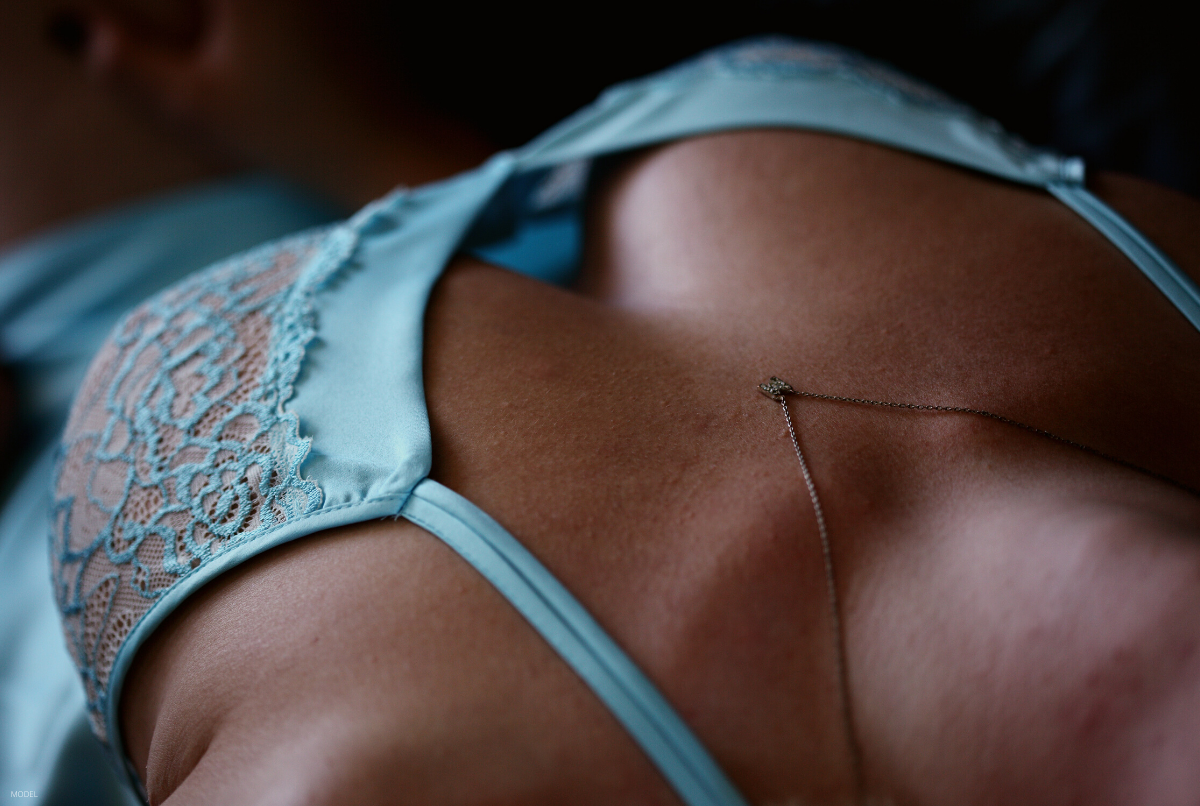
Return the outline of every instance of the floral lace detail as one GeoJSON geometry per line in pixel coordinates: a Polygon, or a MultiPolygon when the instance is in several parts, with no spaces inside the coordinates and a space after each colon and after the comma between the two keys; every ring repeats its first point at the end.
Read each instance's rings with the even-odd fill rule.
{"type": "Polygon", "coordinates": [[[926,110],[966,120],[972,128],[986,135],[1019,163],[1035,165],[1043,172],[1062,181],[1079,183],[1083,178],[1083,163],[1077,159],[1064,159],[1051,152],[1030,146],[1019,138],[1006,132],[998,122],[981,114],[939,90],[888,65],[841,46],[774,36],[753,38],[717,48],[660,74],[668,80],[685,80],[698,74],[714,74],[750,78],[783,79],[810,76],[833,76],[861,87],[897,105],[926,110]]]}
{"type": "Polygon", "coordinates": [[[658,77],[668,79],[686,79],[697,74],[723,74],[733,76],[786,79],[807,76],[835,75],[886,97],[892,102],[933,108],[956,113],[970,110],[946,94],[887,65],[840,46],[775,36],[765,36],[721,46],[683,64],[666,70],[658,77]]]}
{"type": "Polygon", "coordinates": [[[311,295],[351,253],[356,239],[353,225],[302,234],[228,260],[157,296],[128,315],[98,354],[76,399],[58,457],[51,528],[53,580],[68,647],[83,678],[91,722],[96,733],[107,742],[110,675],[119,651],[137,624],[167,591],[225,552],[318,509],[323,497],[318,485],[299,474],[311,440],[300,436],[296,415],[284,411],[307,344],[313,335],[311,295]]]}

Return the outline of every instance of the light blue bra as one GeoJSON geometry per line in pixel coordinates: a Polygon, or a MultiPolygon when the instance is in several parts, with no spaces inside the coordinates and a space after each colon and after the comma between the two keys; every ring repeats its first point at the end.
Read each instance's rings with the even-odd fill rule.
{"type": "Polygon", "coordinates": [[[1140,234],[1083,188],[1083,163],[1029,148],[974,112],[892,70],[836,48],[775,38],[729,45],[657,75],[609,89],[597,102],[518,151],[501,153],[474,171],[415,190],[400,190],[370,205],[342,225],[304,233],[217,265],[145,303],[115,330],[79,393],[60,454],[52,539],[56,591],[69,647],[83,678],[95,731],[122,755],[117,706],[122,680],[136,649],[179,603],[222,572],[273,546],[329,528],[399,514],[441,538],[490,581],[595,691],[689,806],[745,804],[742,797],[656,688],[539,561],[490,517],[459,495],[428,478],[432,454],[422,381],[423,314],[430,292],[454,253],[465,251],[551,283],[569,282],[580,260],[582,201],[591,158],[707,132],[756,127],[786,127],[827,131],[897,147],[1012,181],[1047,188],[1118,245],[1194,325],[1200,326],[1200,294],[1192,283],[1140,234]]]}
{"type": "Polygon", "coordinates": [[[74,395],[99,345],[130,308],[155,292],[224,257],[298,229],[335,220],[345,214],[293,188],[262,177],[238,177],[174,189],[55,225],[0,248],[0,360],[19,388],[22,451],[3,457],[7,479],[0,479],[0,791],[36,791],[39,804],[127,805],[129,798],[91,734],[76,668],[63,643],[44,539],[49,527],[50,485],[59,440],[74,395]]]}

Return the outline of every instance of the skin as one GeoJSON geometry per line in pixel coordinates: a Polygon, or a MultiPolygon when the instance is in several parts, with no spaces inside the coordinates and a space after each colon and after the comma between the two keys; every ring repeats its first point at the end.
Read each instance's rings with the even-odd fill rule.
{"type": "MultiPolygon", "coordinates": [[[[147,195],[241,171],[274,171],[353,209],[401,184],[422,184],[477,165],[491,150],[484,139],[419,102],[405,87],[376,80],[379,54],[357,48],[337,22],[347,17],[344,3],[335,15],[319,2],[208,0],[25,0],[0,4],[0,248],[67,220],[147,195]],[[72,48],[48,33],[66,19],[80,32],[72,48]]],[[[0,366],[0,474],[7,469],[18,430],[16,392],[5,369],[0,366]]]]}
{"type": "Polygon", "coordinates": [[[267,0],[94,0],[81,5],[91,35],[80,57],[88,72],[140,105],[150,116],[182,130],[237,162],[297,179],[330,198],[357,208],[399,184],[419,185],[458,173],[482,161],[493,150],[482,136],[428,106],[385,64],[389,55],[364,46],[355,35],[356,7],[354,2],[267,0]]]}
{"type": "MultiPolygon", "coordinates": [[[[668,696],[751,802],[849,803],[853,795],[815,522],[779,409],[754,387],[772,373],[815,392],[986,408],[1200,488],[1194,403],[1200,388],[1200,336],[1108,241],[1047,195],[878,146],[810,132],[753,131],[695,138],[630,157],[592,194],[584,272],[576,289],[554,289],[461,257],[439,282],[426,317],[425,375],[437,479],[464,494],[508,528],[571,589],[668,696]]],[[[790,405],[826,511],[842,602],[854,714],[870,796],[899,804],[1196,804],[1200,778],[1200,499],[1176,486],[1003,424],[972,416],[911,413],[795,399],[790,405]]],[[[333,530],[274,550],[220,578],[178,610],[136,657],[121,703],[126,747],[155,803],[335,803],[497,804],[675,802],[669,789],[593,696],[485,582],[438,541],[413,525],[389,520],[333,530]]],[[[1093,186],[1195,277],[1200,264],[1196,202],[1136,180],[1103,175],[1093,186]]]]}
{"type": "MultiPolygon", "coordinates": [[[[1194,407],[1200,337],[1107,241],[1048,196],[876,146],[813,133],[750,132],[698,138],[630,157],[593,193],[584,272],[576,289],[554,289],[459,258],[438,285],[426,319],[426,384],[435,445],[434,476],[495,516],[556,574],[657,683],[753,803],[843,803],[853,796],[847,744],[838,712],[831,630],[815,524],[778,407],[753,388],[772,373],[817,392],[984,408],[1033,424],[1198,488],[1194,407]]],[[[1200,503],[1174,486],[1003,425],[965,415],[923,415],[812,401],[790,404],[827,513],[843,609],[853,710],[871,796],[899,803],[1196,803],[1200,696],[1200,503]]],[[[136,657],[120,704],[126,745],[154,803],[674,803],[672,792],[597,700],[494,591],[436,539],[408,523],[382,520],[312,536],[268,553],[222,577],[180,608],[136,657]]],[[[245,162],[275,167],[349,202],[362,202],[398,181],[415,184],[478,162],[487,144],[402,96],[387,113],[346,92],[338,59],[310,59],[326,32],[291,4],[169,0],[81,3],[93,33],[68,76],[185,151],[179,172],[159,171],[139,187],[99,183],[103,191],[67,204],[4,203],[14,234],[93,206],[245,162]],[[281,75],[309,91],[300,99],[275,92],[281,75]]],[[[1200,264],[1196,203],[1138,181],[1102,175],[1094,187],[1193,275],[1200,264]]]]}
{"type": "Polygon", "coordinates": [[[52,0],[23,0],[0,9],[0,245],[58,222],[146,194],[240,170],[269,170],[295,179],[354,208],[401,184],[422,184],[476,165],[492,151],[484,139],[418,102],[404,87],[380,86],[368,78],[377,54],[350,51],[352,45],[320,3],[217,0],[95,0],[66,4],[52,0]],[[68,53],[47,34],[52,21],[66,15],[85,33],[74,51],[68,53]]]}
{"type": "Polygon", "coordinates": [[[55,3],[32,0],[5,4],[0,11],[0,161],[0,245],[64,219],[140,195],[215,176],[229,169],[228,163],[196,143],[183,140],[125,100],[117,97],[55,49],[45,33],[55,3]]]}

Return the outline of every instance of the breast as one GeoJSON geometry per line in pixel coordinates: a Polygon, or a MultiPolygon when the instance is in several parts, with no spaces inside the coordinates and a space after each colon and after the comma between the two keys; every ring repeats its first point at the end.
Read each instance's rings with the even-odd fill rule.
{"type": "Polygon", "coordinates": [[[892,771],[894,790],[922,803],[988,802],[1125,804],[1142,802],[1187,803],[1200,783],[1195,776],[1197,696],[1200,691],[1200,547],[1196,501],[1184,495],[1165,507],[1160,492],[1136,479],[1070,476],[1058,470],[963,495],[922,538],[887,550],[861,582],[857,628],[850,633],[858,649],[856,704],[878,767],[892,771]]]}
{"type": "MultiPolygon", "coordinates": [[[[1103,235],[1043,191],[1014,185],[880,146],[816,133],[763,131],[700,137],[643,154],[612,174],[595,197],[587,266],[579,288],[619,308],[699,320],[723,342],[742,345],[736,361],[770,357],[776,367],[789,368],[808,387],[853,396],[974,405],[1008,414],[1199,486],[1192,459],[1200,448],[1200,433],[1191,414],[1200,389],[1200,335],[1103,235]]],[[[1101,178],[1097,191],[1112,197],[1134,222],[1157,222],[1150,233],[1182,268],[1200,277],[1200,246],[1193,233],[1200,205],[1178,195],[1117,178],[1101,178]]]]}
{"type": "MultiPolygon", "coordinates": [[[[815,392],[890,401],[970,406],[1009,416],[1195,486],[1197,335],[1109,244],[1049,197],[875,146],[808,133],[754,132],[693,139],[630,158],[595,189],[580,287],[561,291],[463,257],[442,276],[426,313],[425,388],[433,436],[433,477],[476,503],[515,535],[577,596],[658,685],[751,800],[834,799],[848,792],[849,763],[837,704],[836,659],[818,533],[781,409],[756,389],[771,374],[815,392]]],[[[1185,759],[1196,725],[1176,716],[1196,697],[1197,503],[1186,491],[986,417],[905,412],[833,401],[795,401],[791,411],[827,513],[848,644],[851,696],[872,789],[902,802],[982,802],[1002,790],[1021,803],[1088,795],[1086,776],[1113,758],[1144,759],[1155,745],[1185,759]]],[[[360,523],[267,554],[233,578],[238,596],[187,604],[201,619],[241,612],[245,644],[262,618],[277,624],[295,655],[209,661],[213,680],[234,669],[261,685],[210,752],[214,764],[235,765],[266,719],[285,737],[318,735],[319,724],[378,728],[377,735],[296,750],[292,760],[344,747],[404,747],[414,771],[437,770],[438,749],[475,747],[471,771],[429,778],[429,801],[472,802],[452,785],[493,769],[479,761],[517,753],[524,798],[580,802],[597,769],[613,771],[609,801],[663,798],[661,783],[607,715],[492,591],[428,535],[408,524],[360,523]],[[299,586],[287,619],[247,605],[290,583],[299,586]],[[286,659],[326,653],[316,675],[286,659]],[[411,723],[425,732],[388,732],[411,723]]],[[[396,775],[398,753],[363,752],[363,774],[396,775]]],[[[183,631],[179,658],[202,655],[204,630],[183,631]]],[[[1141,781],[1185,780],[1166,762],[1141,781]]],[[[1132,767],[1112,765],[1115,780],[1134,780],[1132,767]]]]}
{"type": "MultiPolygon", "coordinates": [[[[1049,196],[864,143],[814,134],[761,132],[698,138],[636,156],[609,175],[594,194],[579,298],[536,289],[464,262],[446,276],[429,314],[426,372],[435,439],[435,474],[496,514],[552,566],[701,720],[711,719],[717,757],[743,763],[762,784],[797,783],[783,759],[739,753],[779,727],[770,715],[788,713],[791,748],[839,748],[836,714],[803,710],[819,691],[831,703],[830,642],[813,517],[779,409],[754,389],[772,373],[814,392],[887,401],[972,407],[1004,415],[1195,487],[1198,334],[1108,241],[1049,196]],[[768,645],[808,654],[807,667],[770,653],[768,645]],[[453,380],[482,380],[468,392],[453,380]],[[767,680],[805,682],[788,690],[767,680]],[[756,642],[753,664],[741,650],[756,642]]],[[[1158,724],[1133,718],[1195,694],[1196,667],[1168,659],[1198,635],[1194,591],[1197,523],[1193,498],[1186,492],[1071,447],[974,415],[934,415],[805,400],[792,409],[827,512],[846,609],[855,688],[887,692],[861,705],[877,774],[920,802],[975,802],[1003,779],[1011,786],[1072,767],[1048,792],[1083,792],[1085,769],[1158,724]],[[1071,732],[1113,700],[1124,652],[1134,652],[1146,673],[1168,675],[1104,719],[1106,739],[1084,744],[1071,732]],[[1086,613],[1122,585],[1140,596],[1125,630],[1086,613]],[[989,677],[998,666],[950,636],[981,641],[1013,665],[989,677]],[[1021,643],[1032,632],[1044,636],[1040,654],[1021,643]],[[884,646],[895,648],[894,667],[879,661],[884,646]],[[1183,625],[1166,639],[1167,611],[1183,625]],[[1059,587],[1033,596],[1048,574],[1059,587]],[[935,674],[924,661],[934,655],[947,661],[935,674]],[[1111,540],[1124,533],[1128,564],[1111,540]],[[953,702],[977,704],[969,719],[953,702]]],[[[1177,231],[1162,243],[1185,268],[1195,257],[1177,231]]],[[[1167,743],[1186,756],[1186,731],[1163,726],[1167,743]]],[[[1132,780],[1131,767],[1115,768],[1111,782],[1132,780]]]]}

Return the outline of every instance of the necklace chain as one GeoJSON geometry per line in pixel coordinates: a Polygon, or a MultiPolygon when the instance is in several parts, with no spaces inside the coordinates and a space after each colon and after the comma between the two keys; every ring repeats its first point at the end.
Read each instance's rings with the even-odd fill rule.
{"type": "Polygon", "coordinates": [[[1150,476],[1200,497],[1200,492],[1171,478],[1070,439],[989,411],[965,407],[895,402],[826,394],[798,390],[778,377],[772,376],[768,381],[759,385],[759,391],[780,404],[813,508],[822,552],[832,630],[834,634],[835,662],[841,714],[848,747],[857,803],[863,803],[865,789],[861,748],[855,727],[849,692],[847,655],[830,540],[823,510],[814,480],[801,447],[787,403],[788,395],[828,401],[914,411],[971,414],[1010,425],[1150,476]]]}
{"type": "Polygon", "coordinates": [[[841,621],[841,610],[838,598],[831,546],[822,507],[814,481],[800,445],[786,401],[785,392],[771,396],[781,405],[791,439],[814,510],[822,552],[829,611],[834,641],[836,673],[842,721],[849,749],[851,768],[856,793],[855,802],[861,804],[863,793],[863,779],[861,751],[855,728],[849,695],[849,686],[844,633],[841,621]]]}
{"type": "Polygon", "coordinates": [[[893,402],[818,393],[795,389],[788,383],[773,375],[769,380],[758,387],[763,394],[777,402],[783,402],[787,395],[837,402],[913,411],[972,414],[1006,424],[1071,447],[1102,459],[1151,477],[1196,496],[1200,497],[1200,491],[1170,477],[1075,441],[996,413],[967,407],[893,402]]]}

